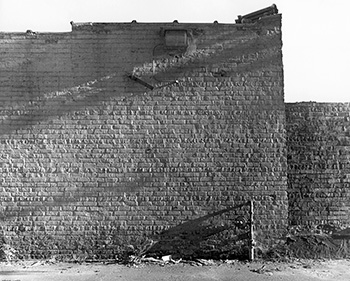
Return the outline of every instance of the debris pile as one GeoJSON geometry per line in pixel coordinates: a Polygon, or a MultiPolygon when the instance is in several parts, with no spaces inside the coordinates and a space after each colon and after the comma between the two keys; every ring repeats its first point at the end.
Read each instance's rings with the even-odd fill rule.
{"type": "Polygon", "coordinates": [[[350,254],[350,250],[348,246],[348,241],[350,237],[345,235],[349,229],[338,231],[335,230],[330,232],[319,231],[319,227],[317,233],[311,231],[291,234],[286,235],[282,241],[276,246],[272,248],[260,256],[264,259],[272,259],[295,258],[313,259],[328,258],[348,258],[350,254]]]}

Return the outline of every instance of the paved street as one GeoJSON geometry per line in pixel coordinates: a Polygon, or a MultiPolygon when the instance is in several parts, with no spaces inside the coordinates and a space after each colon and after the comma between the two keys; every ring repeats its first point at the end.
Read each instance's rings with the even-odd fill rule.
{"type": "Polygon", "coordinates": [[[2,263],[0,266],[0,281],[24,281],[31,280],[40,281],[49,280],[56,281],[60,280],[65,281],[108,281],[112,280],[129,281],[159,281],[163,280],[170,281],[212,281],[216,280],[223,281],[257,281],[264,280],[275,281],[279,280],[292,281],[299,281],[334,280],[341,281],[350,280],[350,260],[328,261],[311,261],[305,260],[288,263],[273,263],[269,262],[263,263],[259,262],[247,263],[243,263],[236,261],[228,263],[217,263],[213,265],[187,264],[189,263],[169,264],[165,265],[145,264],[130,267],[116,264],[91,264],[55,263],[49,264],[46,262],[35,261],[18,263],[2,263]]]}

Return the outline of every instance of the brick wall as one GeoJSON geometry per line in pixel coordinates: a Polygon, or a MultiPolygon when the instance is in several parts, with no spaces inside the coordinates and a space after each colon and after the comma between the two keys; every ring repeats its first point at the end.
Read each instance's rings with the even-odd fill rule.
{"type": "Polygon", "coordinates": [[[307,102],[301,103],[286,104],[288,160],[288,185],[289,207],[289,220],[292,225],[300,225],[311,229],[320,225],[329,224],[337,226],[347,226],[350,221],[350,140],[350,103],[341,104],[335,103],[321,103],[307,102]]]}
{"type": "MultiPolygon", "coordinates": [[[[278,237],[287,224],[285,120],[284,112],[281,25],[280,15],[266,17],[254,24],[184,24],[169,23],[159,24],[123,23],[113,24],[73,24],[72,32],[60,34],[8,33],[0,34],[1,61],[0,90],[1,104],[0,144],[1,148],[1,225],[5,241],[26,257],[41,257],[53,255],[81,255],[85,257],[112,257],[119,249],[120,244],[134,244],[187,222],[246,201],[252,198],[256,201],[256,233],[260,248],[268,245],[273,237],[278,237]],[[188,48],[167,48],[164,44],[163,29],[187,29],[188,48]],[[151,90],[129,78],[131,73],[155,88],[151,90]]],[[[211,248],[221,248],[214,240],[211,248]]]]}

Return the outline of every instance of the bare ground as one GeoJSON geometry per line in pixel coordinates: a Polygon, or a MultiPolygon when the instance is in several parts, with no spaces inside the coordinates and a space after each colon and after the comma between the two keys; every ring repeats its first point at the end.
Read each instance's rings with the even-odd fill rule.
{"type": "Polygon", "coordinates": [[[290,262],[254,262],[226,261],[216,262],[208,260],[201,260],[198,262],[184,262],[163,264],[149,263],[142,263],[130,266],[115,264],[91,263],[66,263],[47,261],[36,261],[14,262],[8,263],[4,262],[0,263],[0,281],[24,281],[31,280],[40,281],[49,280],[56,281],[61,280],[68,281],[72,280],[77,281],[127,280],[138,281],[158,281],[162,280],[171,281],[210,281],[214,280],[231,281],[238,281],[242,280],[249,281],[267,280],[274,281],[278,280],[295,281],[304,281],[329,280],[346,281],[350,280],[350,259],[343,259],[341,260],[298,260],[290,262]]]}

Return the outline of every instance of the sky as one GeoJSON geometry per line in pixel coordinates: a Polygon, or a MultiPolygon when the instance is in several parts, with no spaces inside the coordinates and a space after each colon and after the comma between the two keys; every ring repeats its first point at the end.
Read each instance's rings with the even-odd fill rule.
{"type": "Polygon", "coordinates": [[[24,32],[29,29],[38,32],[66,32],[71,30],[70,22],[130,22],[134,20],[141,22],[171,22],[176,19],[180,22],[195,22],[204,23],[217,21],[221,23],[234,23],[238,15],[243,15],[276,4],[282,17],[283,62],[284,66],[285,102],[315,101],[320,102],[350,102],[350,91],[348,86],[350,59],[350,0],[0,0],[0,32],[24,32]]]}

